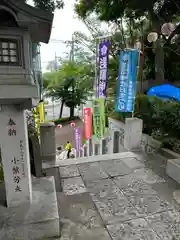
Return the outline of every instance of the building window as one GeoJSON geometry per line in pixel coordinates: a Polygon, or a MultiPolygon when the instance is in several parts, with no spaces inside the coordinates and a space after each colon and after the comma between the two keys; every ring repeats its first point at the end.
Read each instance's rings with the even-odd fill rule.
{"type": "Polygon", "coordinates": [[[0,39],[0,65],[20,65],[19,57],[18,46],[18,41],[14,40],[6,39],[0,39]]]}

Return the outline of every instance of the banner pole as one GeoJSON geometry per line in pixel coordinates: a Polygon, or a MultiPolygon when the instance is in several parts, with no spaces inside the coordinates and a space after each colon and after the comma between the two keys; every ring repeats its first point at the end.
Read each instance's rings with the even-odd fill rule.
{"type": "Polygon", "coordinates": [[[134,100],[133,107],[132,118],[134,118],[135,104],[136,96],[137,82],[138,78],[137,80],[139,74],[140,66],[140,58],[141,52],[139,49],[138,60],[137,70],[136,77],[135,91],[134,94],[134,100]]]}
{"type": "Polygon", "coordinates": [[[99,81],[98,80],[98,54],[99,56],[98,51],[99,45],[99,41],[97,38],[95,41],[96,48],[95,57],[95,97],[98,98],[98,90],[99,92],[98,85],[99,81]]]}

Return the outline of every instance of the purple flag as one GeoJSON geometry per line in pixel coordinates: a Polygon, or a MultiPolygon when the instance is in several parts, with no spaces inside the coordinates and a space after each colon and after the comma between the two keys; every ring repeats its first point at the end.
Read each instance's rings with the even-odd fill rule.
{"type": "Polygon", "coordinates": [[[106,98],[106,94],[108,79],[108,63],[109,51],[110,43],[108,39],[107,41],[101,42],[99,45],[99,71],[98,88],[98,97],[101,98],[106,98]]]}
{"type": "Polygon", "coordinates": [[[82,142],[81,137],[81,128],[77,127],[79,128],[75,128],[75,135],[76,147],[76,151],[79,152],[80,151],[82,142]]]}

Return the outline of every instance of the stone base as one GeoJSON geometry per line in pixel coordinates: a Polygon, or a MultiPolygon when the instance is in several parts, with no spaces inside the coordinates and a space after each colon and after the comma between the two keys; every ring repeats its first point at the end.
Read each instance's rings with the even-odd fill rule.
{"type": "MultiPolygon", "coordinates": [[[[58,212],[57,200],[55,186],[54,177],[48,177],[44,178],[34,179],[32,181],[33,201],[30,206],[26,205],[22,205],[18,207],[14,208],[8,208],[0,204],[0,240],[23,240],[27,239],[28,240],[45,239],[51,237],[55,237],[60,235],[59,215],[58,212]]],[[[2,197],[2,190],[1,195],[2,197]]],[[[3,185],[0,186],[3,187],[3,185]]]]}
{"type": "Polygon", "coordinates": [[[171,159],[167,161],[166,171],[167,175],[176,181],[180,184],[180,159],[171,159]]]}

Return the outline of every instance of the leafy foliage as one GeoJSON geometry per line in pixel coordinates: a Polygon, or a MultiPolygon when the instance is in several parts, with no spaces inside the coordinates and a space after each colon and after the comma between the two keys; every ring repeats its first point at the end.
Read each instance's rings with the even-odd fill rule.
{"type": "MultiPolygon", "coordinates": [[[[63,8],[64,4],[63,0],[33,0],[34,6],[42,10],[46,10],[49,11],[54,12],[54,11],[57,7],[58,9],[63,8]]],[[[27,0],[19,0],[17,1],[27,2],[27,0]]],[[[18,0],[13,0],[16,1],[18,0]]]]}
{"type": "MultiPolygon", "coordinates": [[[[160,99],[153,97],[149,97],[145,95],[137,95],[135,105],[135,117],[141,118],[143,121],[143,132],[147,134],[152,136],[156,139],[162,141],[165,147],[167,147],[175,151],[180,153],[180,142],[179,138],[180,134],[180,103],[172,101],[161,101],[160,99]]],[[[111,112],[110,116],[122,121],[127,117],[131,117],[131,113],[126,113],[124,114],[111,112]]]]}
{"type": "Polygon", "coordinates": [[[70,117],[72,118],[74,114],[74,108],[78,106],[84,102],[92,91],[93,87],[93,83],[94,71],[93,73],[91,64],[86,63],[82,64],[82,63],[68,61],[64,61],[62,64],[60,69],[56,72],[48,73],[44,74],[44,78],[46,86],[46,96],[51,97],[55,99],[60,99],[62,103],[59,116],[61,117],[64,103],[67,107],[71,108],[70,109],[70,117]]]}

